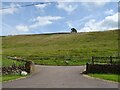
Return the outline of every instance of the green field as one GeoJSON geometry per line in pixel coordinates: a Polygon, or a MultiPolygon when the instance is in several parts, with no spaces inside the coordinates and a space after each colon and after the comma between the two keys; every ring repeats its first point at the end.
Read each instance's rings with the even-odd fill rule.
{"type": "Polygon", "coordinates": [[[120,82],[120,78],[119,80],[120,75],[119,77],[117,74],[89,74],[89,76],[102,79],[107,80],[115,81],[116,82],[120,82]]]}
{"type": "Polygon", "coordinates": [[[67,58],[68,63],[66,64],[71,65],[79,65],[84,64],[90,60],[91,58],[91,56],[117,56],[118,54],[118,30],[110,30],[112,31],[94,32],[87,32],[72,34],[49,34],[31,35],[24,35],[10,36],[2,37],[2,43],[3,55],[15,56],[19,56],[27,59],[28,60],[32,60],[36,63],[38,64],[57,65],[66,65],[65,61],[66,61],[67,58]],[[75,57],[79,57],[80,58],[77,58],[75,57]]]}

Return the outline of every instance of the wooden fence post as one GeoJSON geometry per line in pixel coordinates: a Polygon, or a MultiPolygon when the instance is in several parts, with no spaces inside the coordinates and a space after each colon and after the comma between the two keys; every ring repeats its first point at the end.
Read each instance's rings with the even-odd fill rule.
{"type": "Polygon", "coordinates": [[[92,64],[94,64],[94,57],[92,55],[92,64]]]}
{"type": "Polygon", "coordinates": [[[90,64],[86,63],[86,73],[89,73],[89,69],[88,65],[90,64]]]}
{"type": "Polygon", "coordinates": [[[112,56],[110,56],[110,62],[112,65],[112,56]]]}

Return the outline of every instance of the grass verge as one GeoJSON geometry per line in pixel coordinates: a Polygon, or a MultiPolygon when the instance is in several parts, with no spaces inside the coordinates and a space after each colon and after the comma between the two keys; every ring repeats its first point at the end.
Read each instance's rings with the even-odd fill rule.
{"type": "Polygon", "coordinates": [[[12,74],[10,75],[6,75],[0,76],[0,82],[3,82],[13,80],[24,77],[26,76],[22,76],[19,74],[12,74]]]}
{"type": "Polygon", "coordinates": [[[120,75],[114,74],[88,74],[89,76],[102,79],[107,80],[118,82],[120,82],[120,77],[119,79],[120,75]]]}

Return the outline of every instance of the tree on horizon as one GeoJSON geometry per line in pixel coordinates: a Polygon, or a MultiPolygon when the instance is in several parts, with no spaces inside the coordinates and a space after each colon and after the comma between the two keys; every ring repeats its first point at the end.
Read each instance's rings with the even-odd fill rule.
{"type": "Polygon", "coordinates": [[[77,33],[77,30],[75,28],[71,28],[71,33],[77,33]]]}

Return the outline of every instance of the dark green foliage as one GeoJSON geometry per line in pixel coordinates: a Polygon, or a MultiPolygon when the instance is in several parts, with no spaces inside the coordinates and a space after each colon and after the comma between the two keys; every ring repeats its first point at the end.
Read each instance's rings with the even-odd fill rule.
{"type": "Polygon", "coordinates": [[[71,28],[71,33],[77,33],[77,30],[75,28],[71,28]]]}

